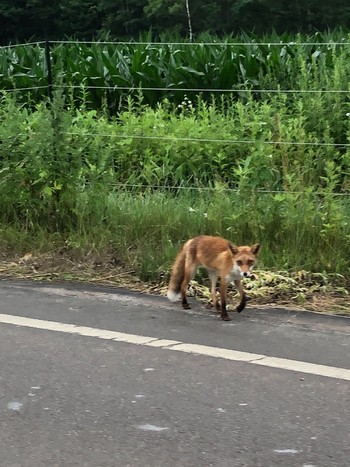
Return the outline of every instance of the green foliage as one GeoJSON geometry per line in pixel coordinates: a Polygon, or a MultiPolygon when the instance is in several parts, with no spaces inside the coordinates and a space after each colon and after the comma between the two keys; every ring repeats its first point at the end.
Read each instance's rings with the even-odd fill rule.
{"type": "Polygon", "coordinates": [[[250,95],[245,101],[214,100],[208,102],[199,97],[193,101],[187,97],[176,108],[166,99],[154,108],[143,104],[142,94],[136,101],[129,96],[124,109],[112,121],[106,114],[86,109],[85,103],[81,109],[67,109],[67,103],[60,94],[56,94],[53,107],[42,103],[31,110],[17,105],[15,98],[7,94],[3,94],[0,113],[1,123],[0,131],[2,160],[17,166],[15,170],[9,169],[11,179],[24,166],[25,183],[40,187],[45,179],[54,180],[57,186],[77,186],[96,182],[156,186],[215,186],[216,182],[237,190],[302,191],[311,187],[314,191],[332,188],[331,193],[339,193],[347,189],[349,182],[349,163],[348,150],[333,145],[339,141],[347,141],[350,121],[343,103],[339,113],[330,111],[328,95],[311,94],[306,100],[303,96],[290,98],[288,94],[280,93],[264,101],[256,100],[250,95]],[[337,177],[330,179],[330,167],[337,168],[337,177]],[[33,159],[39,163],[32,165],[33,159]]]}
{"type": "MultiPolygon", "coordinates": [[[[263,243],[262,264],[267,268],[337,272],[349,275],[350,201],[346,193],[349,183],[349,151],[343,152],[332,147],[307,145],[302,143],[321,141],[328,127],[327,141],[333,143],[331,132],[333,115],[324,113],[321,128],[309,126],[309,120],[315,110],[324,112],[325,98],[318,96],[306,102],[301,98],[286,106],[288,96],[280,94],[267,101],[256,101],[251,97],[245,102],[208,103],[199,98],[193,102],[188,98],[176,109],[166,100],[153,109],[129,98],[126,109],[114,120],[93,110],[68,109],[61,95],[56,94],[52,107],[43,103],[31,109],[19,105],[13,96],[3,94],[0,107],[0,181],[2,242],[17,249],[12,232],[13,227],[20,232],[21,246],[46,236],[48,244],[65,243],[75,249],[85,244],[97,249],[113,249],[121,260],[135,270],[142,278],[156,280],[168,268],[180,243],[187,238],[203,233],[225,236],[238,243],[248,243],[259,240],[263,243]],[[280,141],[299,143],[292,145],[280,141]]],[[[345,115],[341,124],[350,136],[350,119],[345,115]]]]}

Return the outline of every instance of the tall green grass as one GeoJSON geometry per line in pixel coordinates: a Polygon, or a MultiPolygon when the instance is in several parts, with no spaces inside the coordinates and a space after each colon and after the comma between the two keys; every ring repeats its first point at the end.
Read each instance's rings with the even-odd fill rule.
{"type": "Polygon", "coordinates": [[[348,222],[350,211],[350,202],[349,198],[333,199],[328,202],[311,193],[300,195],[290,193],[278,194],[247,194],[223,191],[219,189],[211,191],[185,191],[176,196],[163,192],[123,192],[91,187],[83,193],[77,193],[70,210],[61,200],[56,206],[66,216],[66,225],[58,231],[50,227],[50,222],[33,225],[17,221],[10,223],[1,220],[0,225],[2,249],[7,249],[21,253],[57,250],[63,247],[73,252],[79,252],[81,259],[89,252],[106,252],[131,269],[143,280],[157,281],[168,271],[180,245],[189,238],[201,234],[221,235],[238,244],[261,242],[263,246],[258,267],[276,270],[298,271],[303,270],[320,272],[339,273],[349,278],[350,230],[348,222]]]}
{"type": "Polygon", "coordinates": [[[26,203],[40,200],[35,210],[39,219],[41,208],[46,213],[46,203],[93,184],[113,186],[137,185],[173,187],[192,186],[203,187],[221,185],[240,190],[299,191],[342,193],[348,191],[350,154],[349,142],[350,130],[350,119],[346,112],[348,104],[344,100],[341,110],[328,109],[328,96],[311,96],[305,101],[303,96],[291,103],[287,95],[282,93],[268,100],[256,101],[252,96],[245,101],[226,101],[224,110],[216,100],[208,103],[199,98],[194,101],[185,100],[181,109],[176,109],[166,100],[153,109],[129,98],[127,107],[115,120],[93,110],[65,110],[65,100],[58,94],[53,107],[41,102],[34,111],[20,105],[9,95],[2,95],[0,110],[1,178],[0,185],[4,190],[3,206],[16,200],[18,210],[9,209],[8,213],[25,211],[26,203]]]}

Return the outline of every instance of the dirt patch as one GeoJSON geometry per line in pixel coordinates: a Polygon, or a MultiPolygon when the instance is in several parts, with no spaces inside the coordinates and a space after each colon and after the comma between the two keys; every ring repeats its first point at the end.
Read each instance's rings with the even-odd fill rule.
{"type": "MultiPolygon", "coordinates": [[[[167,279],[160,278],[158,283],[143,282],[138,278],[133,270],[129,269],[117,258],[107,254],[99,255],[88,253],[82,257],[75,255],[68,251],[62,250],[39,255],[28,253],[20,257],[3,255],[0,264],[0,277],[23,280],[46,281],[77,281],[96,284],[121,287],[135,291],[153,294],[166,295],[167,285],[167,279]]],[[[244,285],[248,295],[258,304],[283,306],[295,309],[350,316],[350,306],[349,285],[344,276],[311,273],[306,271],[291,272],[277,271],[257,271],[257,276],[255,280],[246,280],[244,285]]],[[[207,280],[204,276],[201,281],[192,281],[189,287],[189,294],[206,303],[210,302],[210,293],[207,280]]],[[[229,302],[234,303],[237,299],[236,290],[232,286],[229,291],[229,302]]]]}

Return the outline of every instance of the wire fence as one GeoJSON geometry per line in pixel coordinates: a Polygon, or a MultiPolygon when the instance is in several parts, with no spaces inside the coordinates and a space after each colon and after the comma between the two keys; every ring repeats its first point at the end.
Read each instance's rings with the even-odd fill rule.
{"type": "MultiPolygon", "coordinates": [[[[169,86],[170,87],[148,87],[142,86],[142,88],[135,86],[135,87],[114,85],[115,86],[97,86],[85,84],[83,85],[57,85],[53,84],[54,88],[59,89],[82,89],[82,87],[86,89],[119,90],[128,91],[163,91],[182,92],[211,93],[209,94],[218,93],[263,93],[277,93],[281,94],[284,93],[291,94],[295,93],[308,94],[323,94],[327,93],[340,94],[349,94],[349,90],[324,90],[326,89],[317,90],[307,89],[309,90],[293,89],[259,89],[251,88],[247,89],[241,88],[233,89],[235,88],[181,88],[169,86]]],[[[39,87],[33,87],[33,89],[39,89],[39,87]]]]}
{"type": "MultiPolygon", "coordinates": [[[[350,45],[350,42],[344,39],[344,41],[312,42],[295,41],[279,42],[202,42],[172,42],[132,41],[134,40],[126,41],[92,41],[58,40],[50,40],[49,42],[56,45],[63,44],[70,44],[77,45],[75,44],[92,45],[128,45],[157,46],[184,46],[188,47],[201,46],[229,46],[233,47],[244,46],[269,46],[273,47],[280,46],[337,46],[350,45]]],[[[3,46],[0,46],[0,49],[14,48],[32,45],[44,45],[47,41],[36,41],[34,42],[16,44],[11,44],[3,46]]]]}
{"type": "MultiPolygon", "coordinates": [[[[240,189],[224,186],[200,186],[178,185],[169,185],[133,183],[109,182],[105,185],[112,188],[117,188],[119,193],[120,190],[126,190],[128,191],[136,189],[158,191],[164,192],[169,191],[180,192],[180,191],[213,192],[220,192],[240,194],[240,189]]],[[[286,196],[301,195],[305,195],[307,191],[295,190],[287,190],[289,191],[276,190],[260,189],[251,190],[258,196],[269,195],[281,195],[286,196]]],[[[319,200],[320,197],[350,198],[350,192],[331,192],[320,189],[309,193],[312,196],[319,200]]]]}
{"type": "MultiPolygon", "coordinates": [[[[127,91],[131,92],[140,91],[179,92],[186,93],[193,92],[198,93],[221,94],[226,93],[239,94],[243,93],[252,94],[319,94],[341,94],[345,95],[350,94],[349,90],[324,90],[326,89],[317,90],[307,89],[309,90],[293,89],[256,89],[252,88],[246,89],[234,89],[230,88],[226,89],[202,88],[186,88],[164,87],[154,87],[120,86],[116,85],[112,86],[97,86],[85,84],[77,85],[71,85],[53,84],[50,85],[53,89],[78,90],[96,90],[119,91],[127,91]]],[[[18,87],[11,89],[3,89],[0,91],[7,93],[13,93],[21,91],[31,91],[48,89],[49,85],[45,85],[37,86],[18,87]]]]}
{"type": "Polygon", "coordinates": [[[172,142],[175,141],[209,143],[241,144],[261,144],[272,145],[309,146],[332,147],[350,147],[350,143],[336,143],[314,142],[283,141],[249,140],[220,139],[210,138],[201,138],[179,137],[153,136],[147,136],[135,134],[122,134],[90,133],[86,132],[82,133],[74,132],[67,132],[66,135],[76,136],[93,137],[91,138],[100,137],[104,137],[122,139],[130,138],[144,140],[159,140],[172,142]]]}

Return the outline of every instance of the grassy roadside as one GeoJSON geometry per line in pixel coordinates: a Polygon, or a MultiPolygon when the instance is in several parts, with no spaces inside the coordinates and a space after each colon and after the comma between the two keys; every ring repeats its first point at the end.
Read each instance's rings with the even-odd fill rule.
{"type": "MultiPolygon", "coordinates": [[[[134,271],[122,264],[118,264],[118,260],[110,253],[94,253],[90,252],[82,258],[77,252],[67,251],[53,251],[42,254],[29,252],[22,256],[11,253],[3,254],[0,263],[0,278],[5,279],[53,282],[82,282],[87,284],[104,285],[123,288],[134,291],[165,296],[167,289],[168,271],[164,271],[164,276],[157,281],[143,281],[136,276],[134,271]]],[[[350,316],[350,300],[347,283],[344,277],[339,275],[326,275],[304,271],[298,271],[294,273],[283,271],[266,271],[258,268],[256,281],[246,280],[244,286],[248,294],[252,298],[251,306],[274,306],[283,307],[295,310],[306,310],[321,313],[350,316]]],[[[204,304],[210,304],[209,280],[204,273],[200,274],[191,282],[189,288],[189,296],[194,296],[204,304]]],[[[235,289],[231,287],[229,291],[229,310],[233,308],[238,299],[235,289]]]]}
{"type": "MultiPolygon", "coordinates": [[[[299,198],[297,206],[293,205],[286,194],[284,199],[273,194],[255,195],[224,190],[219,187],[214,190],[186,190],[176,195],[163,192],[102,192],[77,194],[75,211],[77,218],[73,221],[68,216],[64,232],[50,231],[50,223],[39,228],[28,225],[0,224],[1,276],[35,280],[71,280],[119,286],[146,292],[165,294],[169,270],[180,245],[187,239],[199,234],[221,235],[239,244],[260,241],[263,245],[257,271],[258,280],[245,283],[246,290],[257,305],[270,303],[325,312],[347,314],[350,308],[348,275],[343,273],[347,268],[346,244],[342,242],[340,232],[335,235],[330,231],[322,232],[314,227],[320,216],[317,197],[310,206],[311,199],[305,196],[299,198]],[[330,238],[325,237],[326,232],[332,234],[330,238]]],[[[203,272],[192,282],[191,291],[206,303],[209,299],[208,280],[203,272]]],[[[232,288],[230,300],[235,301],[235,292],[232,288]]],[[[346,229],[342,236],[349,235],[346,229]]]]}

